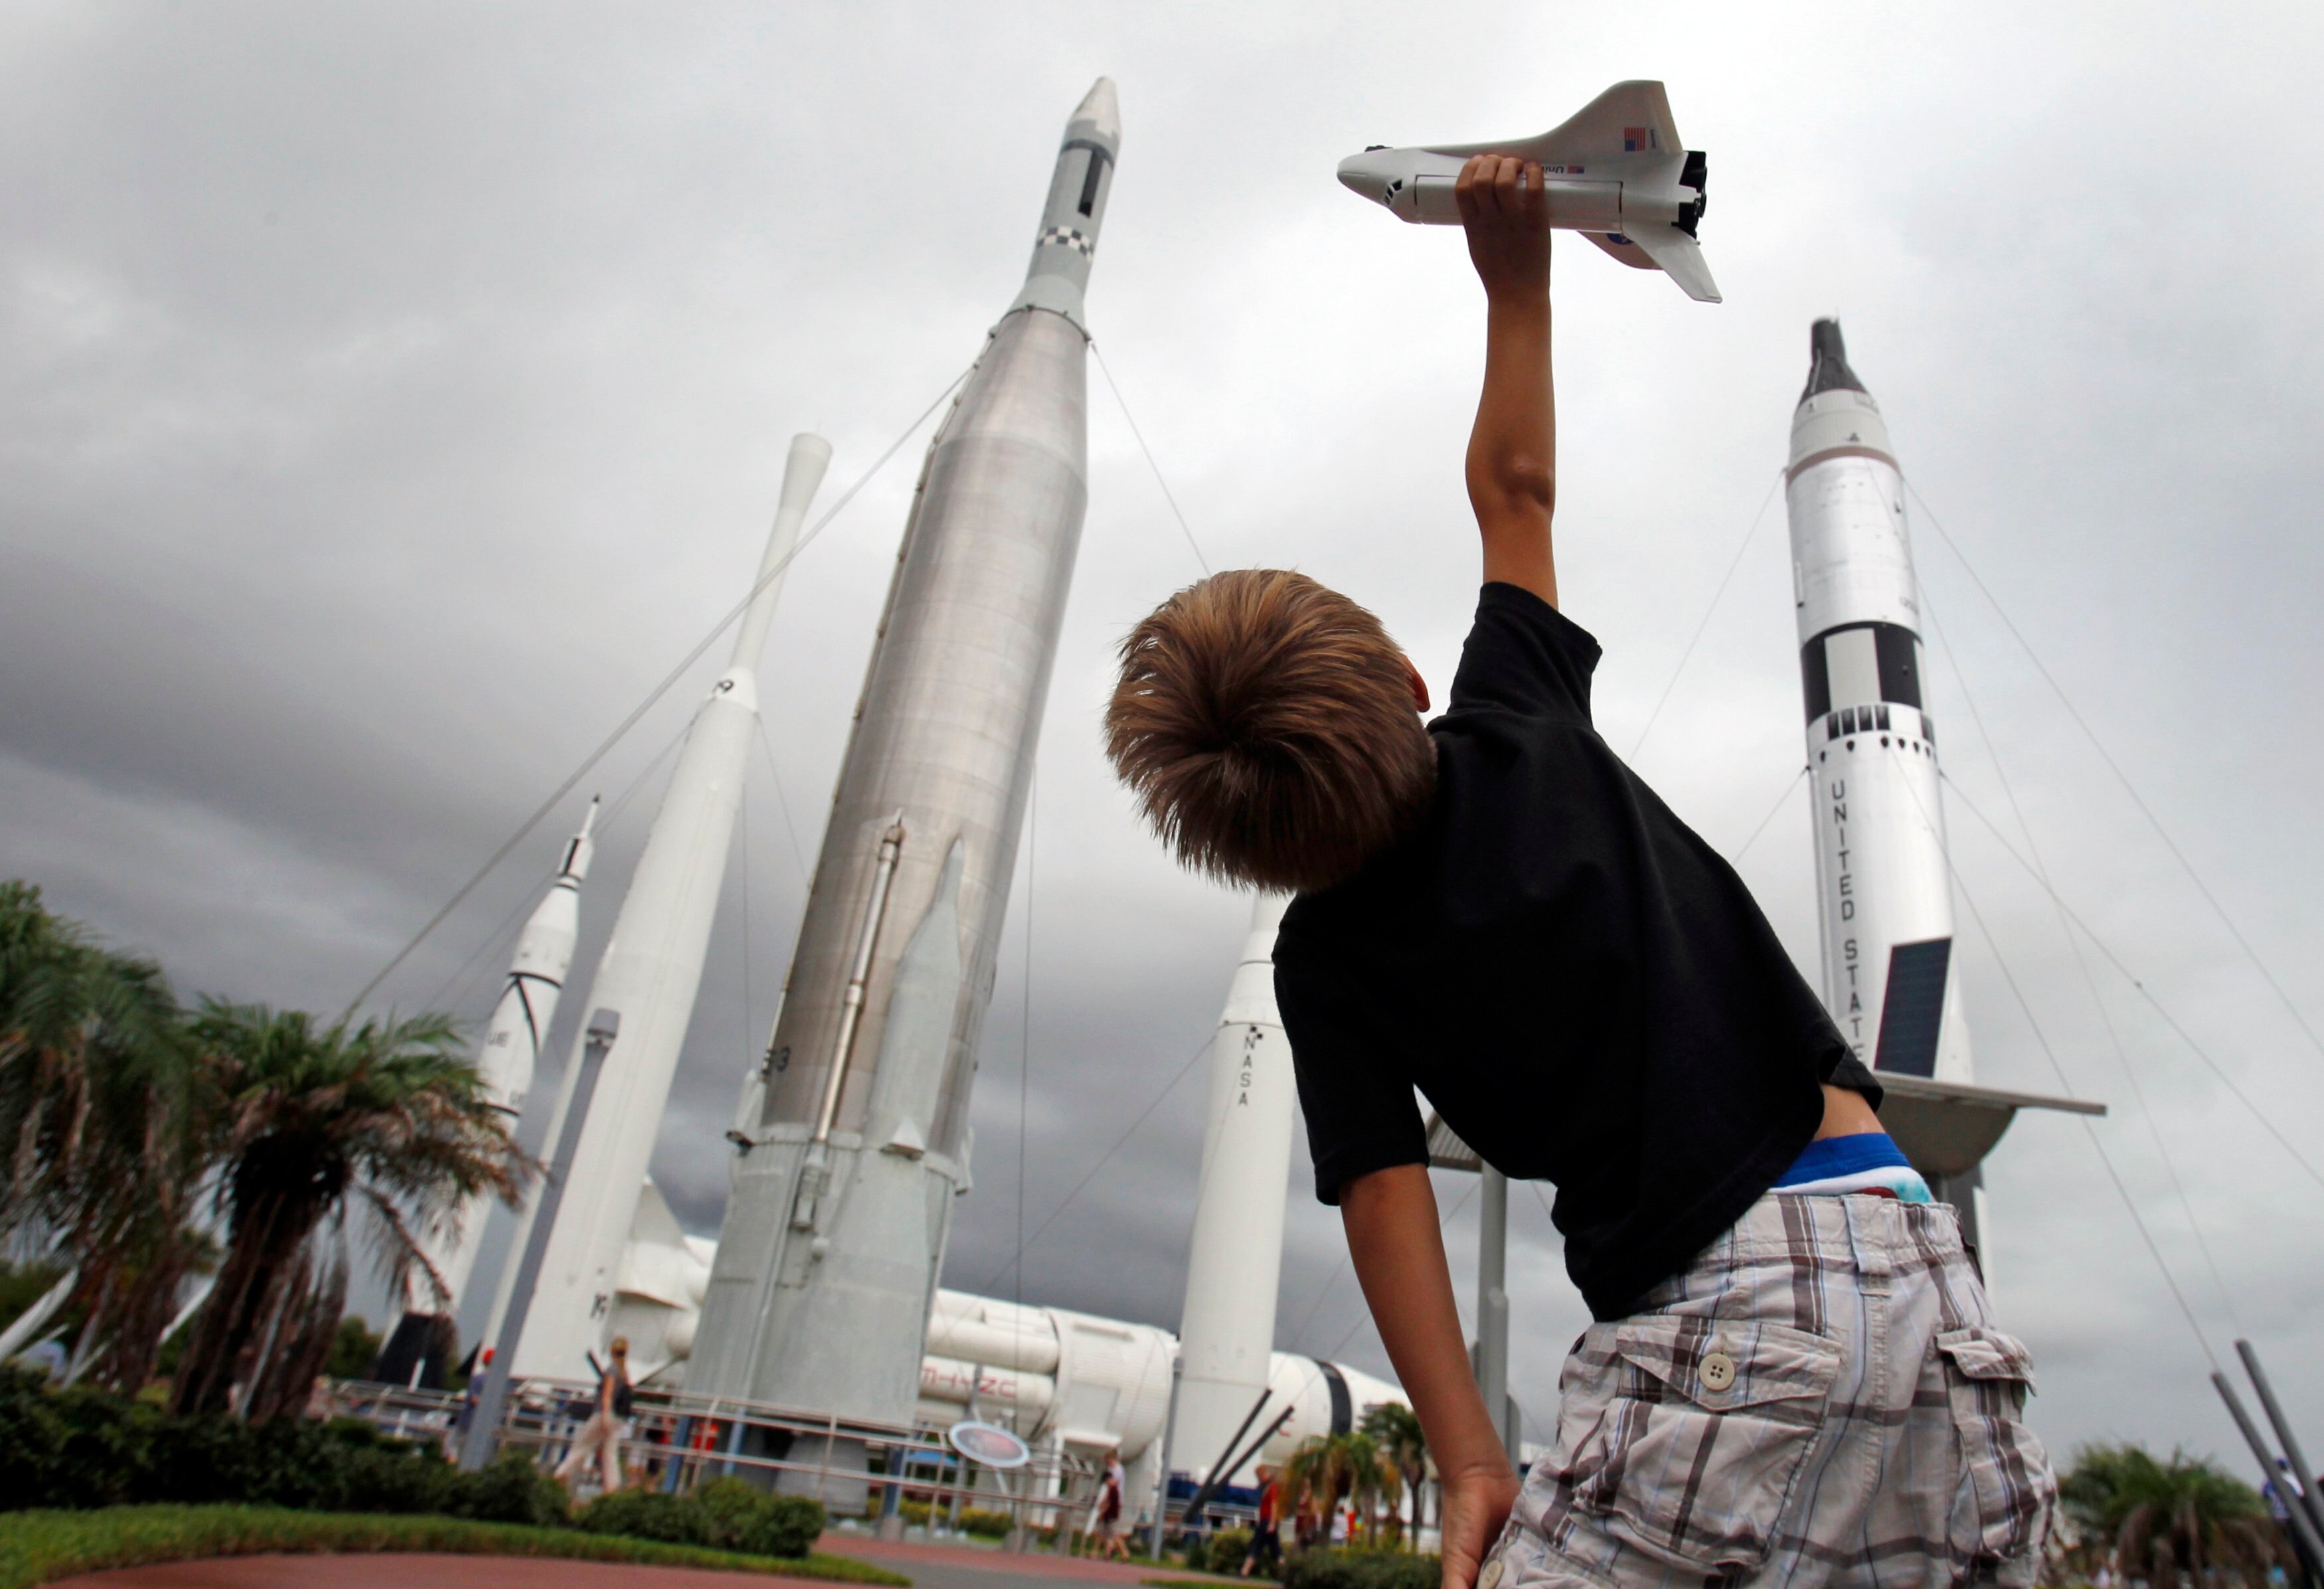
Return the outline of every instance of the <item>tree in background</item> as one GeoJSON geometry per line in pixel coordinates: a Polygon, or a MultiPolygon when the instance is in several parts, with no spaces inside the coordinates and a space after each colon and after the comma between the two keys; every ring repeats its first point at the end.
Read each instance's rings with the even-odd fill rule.
{"type": "Polygon", "coordinates": [[[75,1353],[77,1364],[113,1388],[134,1391],[149,1376],[182,1282],[203,1261],[206,1244],[189,1219],[206,1169],[197,1122],[204,1107],[193,1047],[166,979],[153,963],[104,949],[77,925],[47,910],[36,886],[0,882],[0,1234],[54,1252],[72,1278],[71,1306],[85,1316],[75,1353]]]}
{"type": "Polygon", "coordinates": [[[1282,1492],[1305,1504],[1310,1496],[1322,1504],[1327,1516],[1331,1508],[1345,1501],[1357,1507],[1367,1540],[1376,1533],[1376,1510],[1382,1497],[1401,1489],[1401,1477],[1395,1464],[1386,1459],[1370,1435],[1360,1430],[1309,1437],[1285,1464],[1282,1492]]]}
{"type": "MultiPolygon", "coordinates": [[[[1371,1439],[1381,1460],[1399,1474],[1402,1490],[1412,1497],[1411,1547],[1417,1550],[1417,1536],[1425,1522],[1424,1507],[1428,1456],[1425,1437],[1416,1413],[1404,1403],[1385,1402],[1370,1409],[1360,1424],[1360,1431],[1371,1439]]],[[[1390,1528],[1399,1544],[1405,1538],[1401,1509],[1391,1505],[1390,1528]]]]}
{"type": "Polygon", "coordinates": [[[2296,1573],[2296,1559],[2258,1492],[2204,1458],[2192,1458],[2175,1449],[2168,1462],[2159,1461],[2141,1446],[2126,1444],[2085,1446],[2061,1483],[2061,1504],[2086,1533],[2086,1545],[2125,1578],[2142,1578],[2159,1584],[2177,1584],[2184,1573],[2198,1585],[2213,1582],[2223,1573],[2251,1585],[2265,1584],[2273,1565],[2296,1573]]]}
{"type": "Polygon", "coordinates": [[[216,1289],[196,1324],[172,1389],[172,1409],[181,1413],[239,1410],[254,1420],[297,1411],[307,1389],[293,1374],[318,1371],[327,1353],[346,1283],[345,1242],[350,1206],[368,1211],[375,1256],[395,1291],[417,1266],[440,1294],[442,1282],[418,1247],[413,1226],[440,1224],[473,1192],[490,1191],[514,1201],[532,1166],[515,1146],[448,1016],[319,1025],[309,1013],[207,999],[190,1026],[219,1104],[214,1122],[217,1208],[227,1232],[216,1289]],[[235,1409],[234,1389],[250,1381],[235,1409]]]}

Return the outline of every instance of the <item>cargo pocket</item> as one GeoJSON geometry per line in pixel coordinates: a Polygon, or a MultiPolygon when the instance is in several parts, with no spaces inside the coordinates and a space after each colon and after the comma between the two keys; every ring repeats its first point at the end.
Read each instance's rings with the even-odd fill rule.
{"type": "Polygon", "coordinates": [[[1944,1363],[1948,1399],[1959,1445],[1960,1474],[1948,1532],[1958,1575],[1987,1581],[2029,1581],[2045,1536],[2057,1487],[2045,1452],[2023,1418],[2024,1402],[2034,1388],[2029,1355],[2021,1342],[1997,1331],[1974,1326],[1939,1334],[1934,1344],[1944,1363]],[[2005,1570],[2014,1566],[2024,1570],[2015,1576],[2005,1570]]]}
{"type": "Polygon", "coordinates": [[[1842,1365],[1840,1348],[1823,1336],[1771,1324],[1688,1317],[1649,1318],[1595,1327],[1612,1382],[1603,1409],[1585,1439],[1576,1442],[1561,1479],[1571,1490],[1574,1509],[1610,1535],[1665,1563],[1710,1574],[1748,1573],[1763,1564],[1803,1460],[1826,1417],[1828,1396],[1842,1365]]]}

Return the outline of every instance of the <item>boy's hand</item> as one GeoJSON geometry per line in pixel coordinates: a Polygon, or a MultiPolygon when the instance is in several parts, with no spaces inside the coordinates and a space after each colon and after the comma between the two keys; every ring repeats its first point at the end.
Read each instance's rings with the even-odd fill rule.
{"type": "Polygon", "coordinates": [[[1471,258],[1489,298],[1517,295],[1540,299],[1547,293],[1550,273],[1550,234],[1544,174],[1539,164],[1508,156],[1486,154],[1470,158],[1454,186],[1455,199],[1465,229],[1471,258]]]}
{"type": "Polygon", "coordinates": [[[1486,1556],[1499,1539],[1519,1489],[1515,1475],[1506,1467],[1463,1475],[1447,1475],[1443,1485],[1440,1519],[1441,1589],[1472,1589],[1486,1556]]]}

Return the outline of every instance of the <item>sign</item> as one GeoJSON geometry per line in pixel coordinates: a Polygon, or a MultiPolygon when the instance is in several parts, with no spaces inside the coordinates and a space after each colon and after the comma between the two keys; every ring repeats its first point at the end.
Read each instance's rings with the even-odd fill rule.
{"type": "Polygon", "coordinates": [[[967,1459],[999,1470],[1023,1467],[1031,1458],[1031,1449],[1019,1436],[1004,1427],[970,1418],[953,1425],[946,1435],[954,1448],[967,1459]]]}

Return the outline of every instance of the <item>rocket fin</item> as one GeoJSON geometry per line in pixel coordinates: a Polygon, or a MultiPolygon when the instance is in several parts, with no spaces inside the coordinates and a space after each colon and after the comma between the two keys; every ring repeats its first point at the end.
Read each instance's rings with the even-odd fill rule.
{"type": "Polygon", "coordinates": [[[1675,227],[1659,224],[1629,239],[1638,246],[1692,298],[1699,301],[1722,301],[1699,244],[1675,227]]]}

